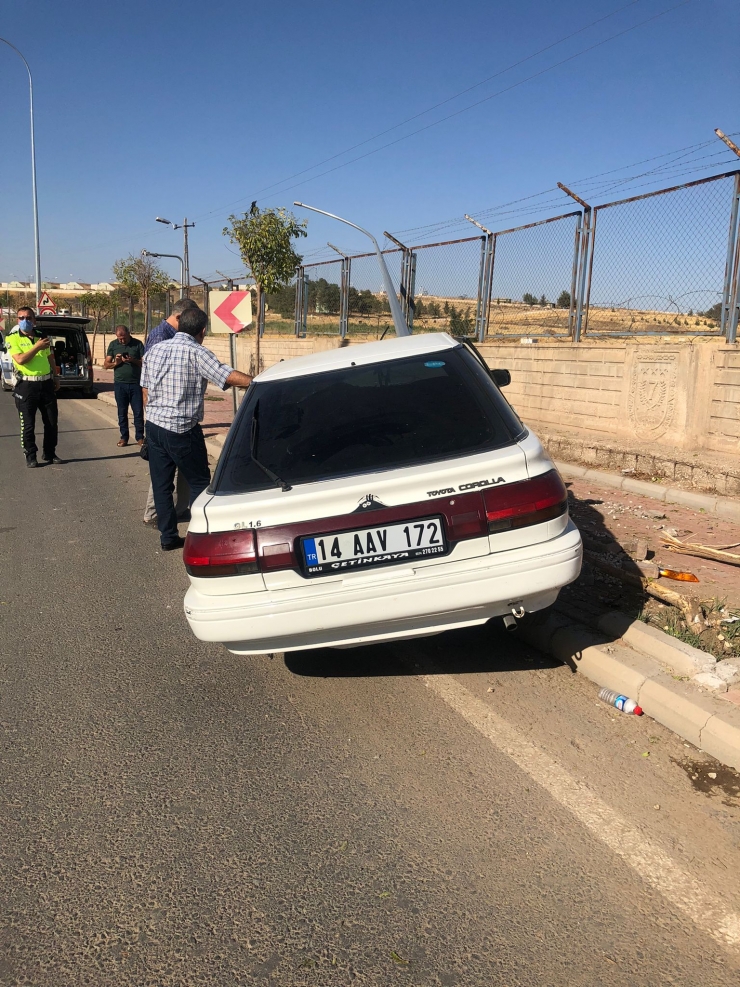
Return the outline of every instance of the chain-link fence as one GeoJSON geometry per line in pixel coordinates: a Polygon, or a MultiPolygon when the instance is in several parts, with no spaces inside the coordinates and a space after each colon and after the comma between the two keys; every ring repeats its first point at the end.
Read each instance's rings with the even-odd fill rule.
{"type": "Polygon", "coordinates": [[[432,332],[449,331],[457,335],[473,335],[479,313],[480,277],[483,237],[474,237],[460,240],[412,248],[416,259],[415,272],[415,298],[413,324],[414,330],[432,332]]]}
{"type": "Polygon", "coordinates": [[[578,241],[581,225],[581,212],[568,214],[495,234],[494,238],[493,271],[487,332],[492,335],[518,335],[522,336],[545,335],[562,336],[571,334],[575,305],[578,241]]]}
{"type": "MultiPolygon", "coordinates": [[[[484,339],[503,336],[580,338],[584,335],[689,334],[723,335],[734,342],[740,315],[740,170],[592,208],[582,202],[582,209],[511,229],[483,232],[484,236],[387,250],[383,252],[407,323],[415,332],[445,331],[484,339]]],[[[298,335],[318,332],[379,338],[393,324],[377,255],[369,253],[304,266],[298,269],[294,326],[298,335]]]]}
{"type": "Polygon", "coordinates": [[[733,219],[732,208],[738,185],[736,175],[729,175],[599,206],[594,210],[587,312],[583,328],[590,334],[717,334],[724,330],[727,313],[727,261],[732,266],[733,219]]]}

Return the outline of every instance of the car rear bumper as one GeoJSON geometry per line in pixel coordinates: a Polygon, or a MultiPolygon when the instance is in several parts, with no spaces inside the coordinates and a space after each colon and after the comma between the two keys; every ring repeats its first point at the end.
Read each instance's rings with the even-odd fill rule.
{"type": "Polygon", "coordinates": [[[548,542],[468,560],[469,564],[453,572],[440,565],[437,574],[409,572],[409,578],[358,582],[350,587],[339,582],[337,592],[312,594],[310,580],[303,596],[272,590],[226,596],[206,596],[191,585],[184,602],[186,617],[195,636],[204,641],[224,643],[233,653],[252,654],[343,645],[356,645],[439,632],[457,627],[479,624],[519,607],[531,613],[553,604],[561,588],[576,579],[580,571],[582,556],[581,536],[571,521],[562,533],[548,542]]]}

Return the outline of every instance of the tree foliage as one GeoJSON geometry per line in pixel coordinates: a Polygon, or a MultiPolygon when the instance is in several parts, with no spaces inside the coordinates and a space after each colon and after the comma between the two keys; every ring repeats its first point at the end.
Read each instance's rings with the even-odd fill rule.
{"type": "Polygon", "coordinates": [[[472,330],[474,322],[470,309],[465,312],[458,310],[456,306],[452,305],[449,309],[449,322],[448,324],[450,332],[458,335],[462,335],[466,334],[472,330]]]}
{"type": "Polygon", "coordinates": [[[254,202],[250,211],[241,218],[234,215],[229,216],[229,225],[221,232],[239,247],[242,259],[262,291],[273,295],[291,280],[302,258],[293,248],[293,240],[307,235],[305,221],[299,222],[293,214],[281,208],[260,210],[254,202]]]}
{"type": "Polygon", "coordinates": [[[536,296],[529,292],[525,292],[523,296],[523,302],[528,305],[532,306],[537,304],[537,300],[536,296]]]}
{"type": "Polygon", "coordinates": [[[563,290],[559,295],[557,301],[557,307],[562,308],[570,308],[571,302],[571,296],[569,291],[563,290]]]}
{"type": "Polygon", "coordinates": [[[94,357],[95,347],[95,342],[99,329],[100,323],[103,317],[109,315],[112,311],[116,302],[116,297],[115,293],[111,293],[99,291],[92,291],[83,293],[76,298],[78,305],[90,314],[94,320],[93,337],[91,351],[94,357]]]}
{"type": "Polygon", "coordinates": [[[112,269],[115,280],[120,284],[125,295],[134,301],[142,300],[144,309],[145,337],[149,332],[148,319],[149,298],[155,294],[161,294],[167,291],[170,283],[170,277],[149,257],[139,256],[131,254],[127,257],[113,263],[112,269]]]}

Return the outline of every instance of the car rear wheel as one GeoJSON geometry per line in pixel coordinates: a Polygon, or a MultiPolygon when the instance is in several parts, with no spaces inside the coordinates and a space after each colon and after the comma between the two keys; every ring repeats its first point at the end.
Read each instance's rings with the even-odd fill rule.
{"type": "Polygon", "coordinates": [[[85,398],[95,398],[96,394],[94,388],[90,387],[91,388],[86,388],[82,389],[82,396],[85,398]]]}

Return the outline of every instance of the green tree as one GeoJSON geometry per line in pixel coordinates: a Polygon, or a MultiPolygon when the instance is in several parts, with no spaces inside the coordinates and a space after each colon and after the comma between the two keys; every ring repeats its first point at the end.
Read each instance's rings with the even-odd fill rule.
{"type": "Polygon", "coordinates": [[[563,290],[559,295],[557,301],[557,307],[562,308],[566,308],[570,309],[571,301],[571,296],[569,291],[563,290]]]}
{"type": "Polygon", "coordinates": [[[545,295],[544,294],[540,297],[539,304],[541,306],[546,306],[548,303],[545,295]]]}
{"type": "Polygon", "coordinates": [[[528,305],[532,306],[537,304],[537,297],[528,292],[523,294],[523,302],[528,305]]]}
{"type": "Polygon", "coordinates": [[[708,310],[698,313],[705,318],[712,320],[718,323],[721,321],[722,306],[722,302],[718,302],[708,310]]]}
{"type": "Polygon", "coordinates": [[[282,208],[260,210],[255,202],[248,213],[241,218],[234,215],[229,216],[229,225],[221,232],[238,246],[242,259],[256,282],[256,305],[259,314],[262,293],[271,294],[275,293],[292,279],[302,258],[293,248],[293,240],[307,236],[305,221],[300,223],[292,214],[282,208]]]}
{"type": "Polygon", "coordinates": [[[278,291],[267,296],[267,302],[271,309],[279,314],[282,318],[287,319],[294,317],[295,313],[295,306],[296,290],[294,285],[286,285],[278,290],[278,291]]]}
{"type": "Polygon", "coordinates": [[[145,340],[149,331],[148,317],[149,301],[152,294],[162,294],[166,292],[170,283],[170,277],[148,257],[130,255],[113,263],[112,269],[115,280],[121,285],[126,296],[134,301],[141,299],[144,311],[145,340]]]}
{"type": "Polygon", "coordinates": [[[94,325],[91,352],[94,358],[96,338],[102,318],[110,314],[113,308],[115,299],[113,293],[99,291],[82,293],[76,301],[91,315],[94,320],[94,325]]]}

